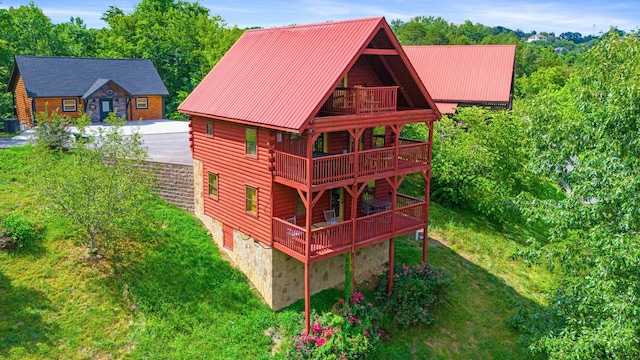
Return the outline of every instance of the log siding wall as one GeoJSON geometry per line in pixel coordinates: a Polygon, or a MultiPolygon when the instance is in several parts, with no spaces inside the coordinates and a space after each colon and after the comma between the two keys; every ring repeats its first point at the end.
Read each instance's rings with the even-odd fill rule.
{"type": "Polygon", "coordinates": [[[228,122],[219,121],[193,116],[192,125],[194,151],[193,158],[202,161],[203,167],[203,186],[204,214],[248,235],[265,244],[271,244],[272,240],[271,233],[271,207],[272,179],[269,149],[267,142],[271,140],[272,135],[267,129],[257,128],[257,157],[245,155],[245,126],[228,122]],[[257,189],[258,209],[256,216],[245,211],[246,185],[257,189]],[[208,172],[218,173],[218,199],[208,196],[208,172]],[[213,136],[206,136],[206,122],[213,122],[213,136]]]}
{"type": "Polygon", "coordinates": [[[32,99],[28,97],[22,76],[18,74],[18,78],[15,90],[14,91],[16,105],[15,103],[16,114],[20,122],[26,123],[32,126],[33,114],[32,103],[32,99]]]}

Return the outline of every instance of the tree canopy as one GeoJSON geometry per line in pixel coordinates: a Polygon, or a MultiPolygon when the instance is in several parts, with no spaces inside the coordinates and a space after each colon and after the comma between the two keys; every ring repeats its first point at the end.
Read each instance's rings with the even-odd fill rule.
{"type": "MultiPolygon", "coordinates": [[[[198,3],[173,0],[142,0],[129,15],[113,5],[104,11],[102,18],[109,26],[98,30],[87,28],[81,18],[72,16],[68,22],[55,24],[33,3],[15,8],[0,9],[0,77],[0,87],[5,88],[13,62],[13,55],[59,56],[151,59],[156,67],[169,92],[166,103],[167,115],[176,118],[181,116],[175,111],[180,102],[208,72],[241,35],[244,30],[227,26],[223,19],[216,15],[211,15],[209,9],[198,3]]],[[[10,94],[0,95],[0,116],[6,117],[13,112],[10,94]]]]}

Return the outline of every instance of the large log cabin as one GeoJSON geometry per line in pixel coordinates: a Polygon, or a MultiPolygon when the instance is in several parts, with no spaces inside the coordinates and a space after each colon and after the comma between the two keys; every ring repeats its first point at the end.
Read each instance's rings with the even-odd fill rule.
{"type": "Polygon", "coordinates": [[[13,94],[16,116],[20,122],[32,126],[38,114],[45,112],[55,112],[75,118],[84,113],[90,114],[92,122],[98,123],[102,121],[112,112],[131,121],[142,120],[155,120],[164,118],[164,98],[168,93],[151,60],[145,59],[111,59],[89,58],[21,56],[15,56],[12,73],[9,79],[7,91],[13,94]]]}
{"type": "MultiPolygon", "coordinates": [[[[310,294],[339,284],[345,280],[345,264],[347,255],[356,277],[384,271],[384,265],[393,270],[394,238],[427,229],[428,220],[433,124],[441,115],[383,17],[358,20],[246,31],[236,43],[178,108],[190,118],[196,204],[196,214],[210,231],[215,241],[249,278],[272,308],[281,308],[303,297],[309,328],[310,294]],[[419,172],[424,180],[424,194],[420,197],[408,196],[397,191],[405,176],[419,172]],[[428,139],[409,139],[401,137],[403,126],[412,123],[425,123],[430,131],[428,139]]],[[[426,261],[426,242],[427,236],[423,236],[423,261],[426,261]]]]}

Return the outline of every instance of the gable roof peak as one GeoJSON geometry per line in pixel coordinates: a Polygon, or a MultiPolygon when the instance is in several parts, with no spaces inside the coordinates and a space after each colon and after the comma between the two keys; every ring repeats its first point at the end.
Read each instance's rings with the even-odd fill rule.
{"type": "Polygon", "coordinates": [[[278,30],[293,29],[308,28],[324,26],[333,25],[339,25],[347,23],[354,23],[375,20],[382,21],[386,19],[381,16],[377,17],[373,17],[354,19],[334,21],[328,21],[316,23],[306,24],[298,24],[283,26],[278,26],[266,28],[259,28],[246,30],[245,33],[268,31],[278,30]]]}
{"type": "MultiPolygon", "coordinates": [[[[278,129],[300,133],[304,130],[311,119],[316,115],[339,81],[364,54],[364,50],[381,31],[397,51],[398,61],[396,65],[406,70],[405,82],[412,82],[415,96],[423,96],[423,103],[432,102],[383,16],[361,19],[246,31],[177,109],[183,113],[278,129]]],[[[432,109],[437,112],[433,104],[432,109]]]]}

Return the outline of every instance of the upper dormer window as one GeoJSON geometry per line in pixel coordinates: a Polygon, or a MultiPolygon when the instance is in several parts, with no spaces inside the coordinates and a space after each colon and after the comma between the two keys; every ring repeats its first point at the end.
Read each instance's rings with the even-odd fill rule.
{"type": "Polygon", "coordinates": [[[339,88],[346,88],[348,85],[348,74],[344,74],[346,75],[343,77],[338,85],[339,88]]]}

